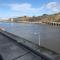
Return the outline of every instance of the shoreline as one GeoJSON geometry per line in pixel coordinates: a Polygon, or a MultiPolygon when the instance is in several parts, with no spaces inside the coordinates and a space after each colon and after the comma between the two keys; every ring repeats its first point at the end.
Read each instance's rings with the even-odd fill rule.
{"type": "Polygon", "coordinates": [[[54,26],[54,25],[59,26],[60,26],[60,22],[32,22],[22,21],[24,22],[21,21],[17,22],[5,21],[0,21],[1,22],[12,23],[22,23],[27,24],[25,23],[32,24],[46,24],[54,26]]]}

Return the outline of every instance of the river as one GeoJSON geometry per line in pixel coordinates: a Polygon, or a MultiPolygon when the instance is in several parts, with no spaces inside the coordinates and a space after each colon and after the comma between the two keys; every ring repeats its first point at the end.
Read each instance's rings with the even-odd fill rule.
{"type": "Polygon", "coordinates": [[[56,51],[56,52],[60,53],[60,26],[52,26],[52,25],[47,25],[47,24],[29,24],[27,23],[25,24],[25,23],[5,23],[5,22],[0,22],[0,27],[4,28],[7,31],[16,35],[24,38],[31,41],[33,41],[34,43],[39,44],[50,49],[56,51]],[[40,41],[39,40],[40,40],[40,41]],[[39,43],[40,42],[40,43],[39,43]]]}

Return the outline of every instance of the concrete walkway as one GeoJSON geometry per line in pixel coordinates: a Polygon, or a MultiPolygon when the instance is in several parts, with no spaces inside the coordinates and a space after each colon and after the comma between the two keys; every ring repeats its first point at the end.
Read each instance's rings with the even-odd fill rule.
{"type": "Polygon", "coordinates": [[[33,53],[27,49],[21,46],[20,46],[16,43],[11,40],[13,39],[8,38],[8,37],[1,33],[0,34],[0,53],[2,56],[3,60],[41,60],[41,58],[33,53]]]}

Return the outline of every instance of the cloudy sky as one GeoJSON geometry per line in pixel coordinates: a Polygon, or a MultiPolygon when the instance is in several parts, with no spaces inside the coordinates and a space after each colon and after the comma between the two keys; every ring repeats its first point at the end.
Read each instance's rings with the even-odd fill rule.
{"type": "Polygon", "coordinates": [[[11,17],[24,16],[24,15],[29,16],[39,16],[43,14],[51,14],[55,13],[60,12],[60,0],[0,0],[0,18],[6,18],[11,17]]]}

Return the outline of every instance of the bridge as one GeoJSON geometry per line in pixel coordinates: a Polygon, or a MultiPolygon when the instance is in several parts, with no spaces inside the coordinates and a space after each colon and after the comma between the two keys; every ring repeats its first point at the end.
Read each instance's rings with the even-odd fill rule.
{"type": "Polygon", "coordinates": [[[17,36],[5,31],[1,30],[0,31],[0,60],[56,60],[54,59],[59,60],[60,60],[60,55],[59,54],[55,52],[50,50],[43,47],[41,47],[33,42],[30,41],[23,38],[17,36]]]}
{"type": "Polygon", "coordinates": [[[47,24],[53,25],[60,26],[60,22],[47,22],[47,24]]]}

